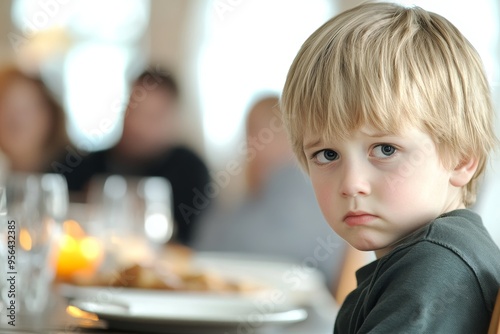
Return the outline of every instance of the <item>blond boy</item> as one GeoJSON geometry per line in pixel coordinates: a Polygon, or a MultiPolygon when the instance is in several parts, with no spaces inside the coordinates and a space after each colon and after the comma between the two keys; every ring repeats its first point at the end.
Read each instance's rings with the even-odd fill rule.
{"type": "Polygon", "coordinates": [[[445,18],[417,7],[408,8],[388,3],[367,3],[340,14],[326,23],[310,36],[297,55],[289,71],[282,97],[284,118],[296,156],[311,178],[320,207],[330,226],[344,239],[360,251],[375,251],[378,259],[356,272],[358,286],[346,299],[337,317],[334,333],[486,333],[496,294],[500,286],[500,251],[483,226],[480,217],[468,209],[475,201],[478,181],[484,171],[489,153],[497,141],[493,132],[493,113],[488,85],[479,55],[462,34],[445,18]]]}

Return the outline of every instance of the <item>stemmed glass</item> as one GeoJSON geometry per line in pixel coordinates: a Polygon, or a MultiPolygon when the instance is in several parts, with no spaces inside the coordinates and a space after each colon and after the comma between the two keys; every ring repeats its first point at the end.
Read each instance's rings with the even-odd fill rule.
{"type": "Polygon", "coordinates": [[[163,177],[125,177],[118,175],[98,176],[91,181],[88,202],[92,209],[91,220],[91,233],[102,238],[106,249],[106,267],[109,269],[114,267],[132,263],[139,264],[149,264],[153,262],[159,252],[172,236],[174,227],[172,211],[172,193],[170,183],[163,177]]]}

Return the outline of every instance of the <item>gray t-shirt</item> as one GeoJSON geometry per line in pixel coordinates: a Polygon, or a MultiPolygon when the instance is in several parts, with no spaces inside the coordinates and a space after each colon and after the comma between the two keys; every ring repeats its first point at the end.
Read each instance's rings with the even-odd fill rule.
{"type": "Polygon", "coordinates": [[[488,328],[497,292],[500,286],[500,251],[484,227],[479,215],[469,210],[463,209],[446,213],[402,240],[396,248],[385,256],[358,270],[356,274],[358,286],[346,299],[337,316],[334,333],[346,334],[351,333],[432,333],[457,334],[486,333],[488,328]]]}

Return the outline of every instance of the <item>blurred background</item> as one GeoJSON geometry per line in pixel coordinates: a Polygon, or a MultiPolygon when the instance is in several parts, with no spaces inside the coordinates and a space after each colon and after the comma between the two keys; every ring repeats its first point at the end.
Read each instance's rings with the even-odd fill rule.
{"type": "MultiPolygon", "coordinates": [[[[68,133],[73,146],[85,151],[96,151],[112,147],[120,137],[122,116],[130,93],[130,82],[145,68],[165,67],[173,72],[180,85],[181,135],[183,143],[195,151],[205,161],[212,175],[227,169],[228,163],[241,163],[246,159],[245,119],[250,106],[263,96],[280,93],[290,64],[303,41],[317,28],[332,16],[361,2],[356,0],[107,0],[1,0],[0,5],[0,64],[15,63],[26,72],[40,76],[62,105],[67,115],[68,133]]],[[[461,30],[481,54],[494,94],[496,110],[500,111],[500,5],[498,0],[456,1],[413,0],[397,2],[417,5],[445,16],[461,30]]],[[[497,155],[493,160],[475,209],[481,212],[496,241],[500,244],[500,214],[494,204],[500,196],[500,160],[497,155]]],[[[234,173],[221,189],[219,200],[230,204],[245,190],[245,173],[234,173]]]]}

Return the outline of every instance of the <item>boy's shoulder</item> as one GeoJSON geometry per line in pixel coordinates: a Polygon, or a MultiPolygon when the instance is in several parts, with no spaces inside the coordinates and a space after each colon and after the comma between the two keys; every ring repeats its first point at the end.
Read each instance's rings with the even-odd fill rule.
{"type": "Polygon", "coordinates": [[[495,296],[500,286],[500,250],[485,228],[479,215],[471,210],[459,209],[443,214],[426,226],[416,231],[401,241],[395,249],[380,260],[374,272],[375,276],[392,269],[410,267],[415,269],[408,271],[417,274],[413,271],[418,267],[422,276],[427,276],[431,279],[448,279],[448,275],[461,273],[471,276],[477,283],[483,297],[490,296],[495,296]]]}
{"type": "Polygon", "coordinates": [[[467,209],[459,209],[441,215],[427,225],[409,235],[398,244],[384,259],[388,260],[392,257],[403,257],[409,252],[416,253],[417,256],[419,252],[425,253],[428,248],[434,249],[436,247],[444,248],[457,256],[476,271],[478,265],[485,266],[483,265],[494,264],[495,269],[498,269],[500,262],[500,250],[493,240],[483,224],[480,216],[476,213],[467,209]]]}
{"type": "Polygon", "coordinates": [[[457,209],[441,215],[431,222],[423,227],[412,233],[399,242],[392,253],[396,252],[422,242],[427,242],[437,244],[456,252],[460,256],[478,255],[482,259],[484,254],[477,254],[478,248],[500,251],[483,224],[480,216],[476,213],[467,209],[457,209]]]}

